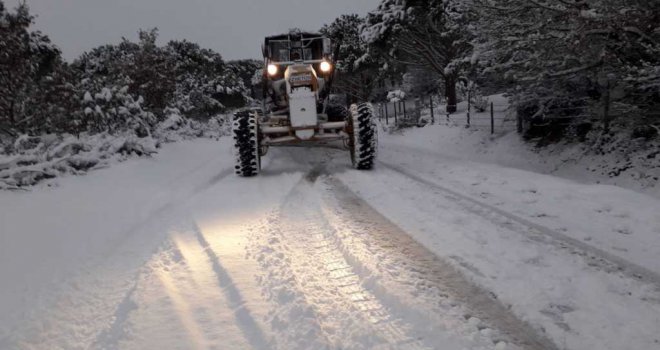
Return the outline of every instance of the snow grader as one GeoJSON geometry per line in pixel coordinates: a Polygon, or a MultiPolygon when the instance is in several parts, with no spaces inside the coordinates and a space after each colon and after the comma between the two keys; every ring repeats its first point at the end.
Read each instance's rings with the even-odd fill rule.
{"type": "Polygon", "coordinates": [[[343,147],[349,151],[353,167],[362,170],[371,170],[374,164],[377,150],[377,130],[374,118],[374,111],[371,103],[357,103],[350,106],[334,103],[330,93],[335,69],[335,64],[331,41],[322,35],[294,30],[285,34],[266,37],[262,49],[264,60],[264,67],[262,77],[262,107],[243,110],[235,113],[232,128],[235,156],[235,171],[237,175],[247,177],[257,175],[261,169],[261,157],[265,155],[271,146],[328,146],[343,142],[343,147]]]}

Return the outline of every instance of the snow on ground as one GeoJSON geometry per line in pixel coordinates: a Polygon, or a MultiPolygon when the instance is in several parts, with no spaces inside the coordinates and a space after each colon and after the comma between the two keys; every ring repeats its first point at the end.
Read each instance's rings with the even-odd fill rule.
{"type": "Polygon", "coordinates": [[[253,349],[650,349],[658,347],[660,323],[660,220],[655,214],[659,199],[619,187],[590,184],[522,169],[477,152],[481,146],[469,146],[472,141],[488,139],[460,127],[431,126],[394,135],[380,133],[380,161],[373,172],[352,171],[346,151],[331,149],[270,149],[258,178],[235,178],[229,139],[184,141],[165,145],[153,158],[131,159],[82,177],[63,177],[55,187],[36,187],[30,192],[0,192],[0,349],[142,349],[146,348],[253,349]]]}
{"type": "MultiPolygon", "coordinates": [[[[536,148],[533,141],[526,142],[515,132],[516,124],[514,111],[509,108],[507,98],[500,94],[486,97],[494,104],[495,133],[490,135],[490,111],[481,112],[471,111],[471,128],[466,128],[467,103],[463,102],[458,104],[457,111],[447,117],[444,111],[445,106],[438,106],[434,109],[436,125],[428,125],[424,128],[406,130],[407,137],[396,138],[396,144],[402,146],[408,145],[423,149],[441,153],[446,156],[461,159],[495,164],[563,177],[585,183],[600,183],[614,185],[634,190],[660,198],[660,167],[657,156],[659,155],[658,143],[642,139],[625,140],[627,133],[620,132],[611,145],[597,149],[585,144],[560,142],[536,148]]],[[[424,111],[423,118],[430,121],[430,111],[424,111]]]]}
{"type": "Polygon", "coordinates": [[[659,206],[658,199],[652,196],[610,185],[592,184],[526,170],[509,167],[496,156],[491,158],[486,154],[474,156],[478,161],[468,160],[470,141],[462,141],[463,131],[442,126],[408,130],[404,136],[381,134],[381,160],[389,162],[420,173],[425,177],[462,193],[466,193],[484,202],[501,208],[571,236],[576,239],[585,241],[644,266],[652,267],[656,271],[660,271],[660,261],[655,257],[660,248],[660,218],[657,214],[659,206]]]}
{"type": "Polygon", "coordinates": [[[646,349],[658,346],[657,330],[660,326],[659,287],[660,218],[657,214],[660,202],[657,198],[615,186],[582,183],[558,177],[497,165],[498,157],[476,156],[489,162],[465,160],[475,152],[464,138],[483,138],[483,133],[475,137],[457,128],[438,126],[407,130],[403,135],[380,134],[380,167],[375,173],[346,173],[339,176],[372,205],[438,255],[448,257],[465,273],[495,293],[519,315],[552,336],[559,345],[571,349],[616,349],[625,348],[646,349]],[[585,244],[649,272],[655,283],[640,283],[635,279],[611,273],[616,267],[596,263],[597,257],[569,247],[563,242],[538,246],[545,238],[535,236],[534,228],[516,222],[493,211],[493,207],[553,232],[585,244]],[[473,202],[456,196],[456,192],[485,205],[475,210],[473,202]],[[640,341],[631,346],[631,338],[640,341]]]}
{"type": "MultiPolygon", "coordinates": [[[[146,239],[156,241],[168,233],[158,232],[164,215],[179,199],[184,198],[194,187],[203,185],[208,180],[204,176],[222,164],[217,160],[220,147],[217,142],[207,141],[166,145],[163,152],[150,159],[132,159],[110,168],[97,171],[91,176],[62,178],[57,188],[36,190],[26,193],[3,192],[0,196],[0,233],[0,272],[3,287],[0,291],[0,305],[3,311],[0,315],[1,329],[6,332],[6,325],[26,317],[32,317],[30,308],[40,309],[42,300],[40,292],[59,286],[58,282],[74,275],[89,275],[96,265],[101,264],[107,259],[116,258],[115,251],[125,249],[138,251],[138,256],[148,254],[154,247],[140,240],[146,239]],[[145,246],[123,247],[124,243],[133,239],[145,246]],[[155,234],[155,237],[140,237],[155,234]]],[[[50,302],[51,295],[45,295],[44,303],[50,302]]]]}

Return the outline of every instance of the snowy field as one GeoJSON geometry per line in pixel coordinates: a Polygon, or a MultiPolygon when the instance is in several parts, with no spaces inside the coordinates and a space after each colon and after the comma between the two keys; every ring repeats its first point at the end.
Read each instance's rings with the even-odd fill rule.
{"type": "Polygon", "coordinates": [[[597,349],[660,349],[660,224],[658,196],[608,185],[592,184],[588,177],[568,179],[549,175],[531,165],[511,164],[465,145],[483,137],[456,127],[431,126],[397,135],[380,134],[380,160],[372,173],[351,170],[347,151],[333,149],[271,148],[259,177],[245,179],[234,176],[229,139],[184,141],[166,145],[152,158],[133,159],[81,176],[59,178],[56,186],[39,185],[28,192],[0,192],[0,349],[597,349]]]}

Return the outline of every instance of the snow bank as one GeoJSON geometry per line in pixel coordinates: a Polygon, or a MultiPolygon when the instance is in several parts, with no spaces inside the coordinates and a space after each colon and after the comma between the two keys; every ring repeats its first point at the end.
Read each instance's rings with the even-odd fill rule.
{"type": "MultiPolygon", "coordinates": [[[[410,147],[458,159],[490,163],[545,174],[550,174],[582,182],[613,185],[660,197],[660,140],[637,137],[630,133],[620,132],[614,137],[592,135],[589,143],[562,142],[541,146],[522,139],[515,131],[512,113],[504,108],[496,108],[495,119],[495,135],[490,135],[490,122],[483,125],[478,124],[469,128],[465,128],[465,103],[460,103],[457,112],[445,118],[446,114],[436,112],[436,122],[442,125],[428,125],[422,128],[400,130],[380,136],[389,138],[388,142],[403,147],[410,147]]],[[[505,103],[506,98],[501,95],[487,97],[497,105],[505,103]]],[[[430,121],[427,111],[422,117],[430,121]]]]}
{"type": "Polygon", "coordinates": [[[12,143],[0,149],[0,190],[5,189],[16,190],[32,186],[42,181],[69,174],[80,175],[94,169],[106,167],[112,162],[121,161],[134,156],[149,156],[157,152],[162,142],[172,142],[199,137],[216,138],[227,134],[228,116],[218,116],[205,123],[184,118],[175,110],[170,110],[167,118],[157,126],[150,136],[141,138],[130,132],[115,134],[104,133],[92,135],[82,134],[77,136],[68,134],[60,135],[51,134],[36,136],[21,135],[12,143]]]}
{"type": "Polygon", "coordinates": [[[82,174],[92,169],[105,166],[111,161],[133,155],[143,156],[155,153],[158,143],[152,138],[138,138],[132,134],[120,135],[110,135],[105,133],[96,135],[82,135],[78,137],[71,135],[20,136],[13,145],[14,153],[9,156],[0,156],[0,189],[16,189],[27,186],[31,186],[43,180],[53,178],[65,174],[82,174]]]}

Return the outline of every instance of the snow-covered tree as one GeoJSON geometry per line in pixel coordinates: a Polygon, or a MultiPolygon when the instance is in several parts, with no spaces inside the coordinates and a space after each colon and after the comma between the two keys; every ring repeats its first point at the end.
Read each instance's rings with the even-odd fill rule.
{"type": "Polygon", "coordinates": [[[243,72],[251,67],[238,67],[226,64],[219,53],[202,48],[198,44],[187,41],[172,41],[163,47],[156,45],[157,31],[140,31],[140,41],[135,43],[125,39],[118,45],[104,45],[82,55],[74,64],[86,86],[80,92],[99,91],[104,88],[114,90],[129,86],[128,92],[137,101],[141,96],[145,102],[141,106],[153,113],[160,119],[164,119],[166,108],[177,108],[186,118],[207,119],[229,108],[244,106],[249,98],[249,89],[242,76],[249,81],[254,72],[243,72]]]}
{"type": "Polygon", "coordinates": [[[184,40],[182,41],[172,41],[168,43],[166,48],[168,53],[173,59],[176,78],[176,84],[174,92],[174,98],[171,102],[171,106],[181,111],[184,115],[195,118],[209,117],[224,108],[222,104],[216,97],[216,81],[225,69],[225,64],[220,55],[210,50],[202,49],[199,45],[184,40]]]}
{"type": "Polygon", "coordinates": [[[174,64],[176,83],[174,98],[171,104],[188,117],[200,119],[206,119],[231,107],[240,107],[245,105],[249,97],[248,89],[240,74],[244,73],[246,79],[250,80],[253,73],[245,73],[238,68],[225,63],[220,54],[208,49],[201,48],[198,44],[184,41],[170,41],[166,47],[167,52],[174,64]]]}
{"type": "Polygon", "coordinates": [[[99,46],[83,54],[71,64],[64,62],[59,51],[43,33],[31,30],[33,19],[27,6],[22,2],[14,11],[8,11],[0,0],[0,142],[9,143],[20,134],[108,132],[113,133],[132,131],[138,136],[148,136],[157,123],[163,120],[169,112],[176,109],[186,117],[207,119],[229,108],[244,106],[250,99],[251,80],[261,63],[249,60],[226,64],[218,53],[187,41],[173,41],[164,46],[157,45],[157,30],[140,31],[137,43],[124,38],[119,44],[99,46]]]}
{"type": "Polygon", "coordinates": [[[476,44],[480,62],[487,67],[486,72],[499,71],[518,84],[513,91],[514,101],[527,118],[548,118],[580,115],[590,119],[595,116],[602,118],[604,129],[608,129],[612,116],[649,117],[657,111],[660,94],[660,2],[643,0],[472,0],[476,11],[480,12],[479,33],[476,44]]]}
{"type": "Polygon", "coordinates": [[[33,22],[33,17],[29,13],[27,5],[21,3],[14,12],[7,11],[3,2],[0,0],[0,131],[10,134],[29,131],[33,125],[38,125],[42,122],[38,120],[39,115],[35,115],[34,100],[42,96],[41,83],[49,79],[55,67],[60,62],[60,51],[51,43],[49,38],[38,31],[30,31],[29,27],[33,22]]]}
{"type": "Polygon", "coordinates": [[[321,32],[332,40],[335,46],[334,55],[337,61],[336,74],[334,85],[337,90],[347,93],[351,101],[366,101],[370,99],[375,88],[385,79],[397,75],[396,65],[388,65],[384,58],[376,52],[372,51],[369,45],[361,35],[361,29],[365,24],[365,18],[353,14],[339,16],[330,24],[322,27],[321,32]]]}
{"type": "Polygon", "coordinates": [[[132,55],[131,59],[124,63],[122,70],[131,78],[128,91],[135,96],[141,96],[144,100],[146,107],[163,118],[165,109],[173,98],[176,82],[175,62],[165,49],[156,45],[158,30],[155,28],[148,31],[139,31],[139,42],[135,44],[126,44],[134,50],[128,50],[132,55]]]}
{"type": "MultiPolygon", "coordinates": [[[[257,71],[261,75],[264,64],[262,60],[246,59],[236,60],[227,62],[228,69],[232,71],[240,80],[240,84],[244,85],[245,89],[244,93],[246,98],[260,98],[262,97],[255,94],[256,90],[255,84],[253,80],[257,71]]],[[[261,82],[258,78],[256,84],[261,84],[261,82]]]]}
{"type": "Polygon", "coordinates": [[[51,133],[78,132],[80,125],[80,120],[75,117],[76,113],[80,110],[80,105],[76,88],[76,78],[70,67],[58,57],[54,62],[50,71],[36,82],[35,92],[26,105],[26,114],[31,119],[25,123],[26,129],[23,131],[32,134],[37,134],[41,132],[51,133]]]}
{"type": "Polygon", "coordinates": [[[369,13],[363,35],[367,43],[395,61],[412,66],[420,66],[430,68],[441,77],[445,85],[445,94],[448,100],[448,111],[454,112],[457,104],[456,83],[464,70],[470,63],[472,48],[472,11],[465,0],[383,0],[376,11],[369,13]]]}

